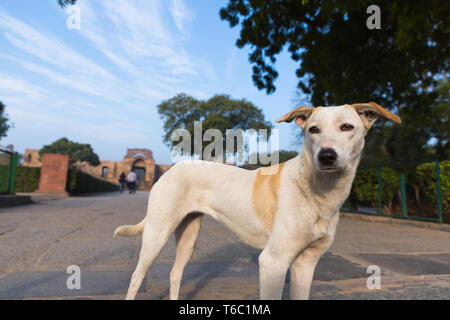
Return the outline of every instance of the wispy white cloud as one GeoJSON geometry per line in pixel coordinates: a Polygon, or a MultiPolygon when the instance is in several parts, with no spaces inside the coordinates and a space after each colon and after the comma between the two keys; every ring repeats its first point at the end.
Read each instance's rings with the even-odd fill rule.
{"type": "Polygon", "coordinates": [[[179,79],[178,83],[190,83],[193,77],[202,77],[206,74],[207,80],[216,79],[214,68],[203,61],[199,61],[197,57],[192,57],[184,47],[184,38],[180,34],[186,34],[186,24],[193,19],[194,14],[184,1],[176,0],[162,0],[142,1],[132,0],[124,2],[103,0],[97,3],[99,7],[94,11],[91,1],[81,0],[79,4],[83,19],[80,33],[92,42],[95,47],[125,72],[129,73],[138,78],[147,78],[149,82],[155,82],[154,85],[159,86],[155,79],[179,79]],[[177,28],[172,28],[174,23],[177,28]]]}
{"type": "MultiPolygon", "coordinates": [[[[155,98],[185,90],[185,86],[191,81],[191,77],[205,78],[205,82],[218,81],[213,66],[203,59],[194,60],[186,51],[171,29],[169,21],[165,20],[164,10],[168,10],[160,0],[149,1],[129,1],[125,2],[101,0],[101,11],[105,16],[100,16],[88,1],[79,1],[82,17],[81,34],[92,42],[105,56],[133,79],[144,79],[152,89],[147,89],[139,93],[133,83],[120,81],[114,74],[90,60],[52,36],[38,31],[16,19],[0,11],[0,29],[9,43],[24,52],[39,59],[50,66],[43,65],[8,57],[26,69],[44,76],[56,83],[88,94],[100,96],[118,102],[126,100],[126,96],[131,96],[137,99],[153,91],[155,98]],[[105,33],[105,24],[116,29],[105,33]],[[109,18],[109,24],[104,20],[109,18]]],[[[193,15],[191,11],[183,1],[171,1],[169,6],[173,19],[178,19],[178,25],[193,15]]]]}
{"type": "Polygon", "coordinates": [[[112,74],[84,57],[74,50],[61,43],[61,42],[49,35],[45,35],[39,32],[18,20],[5,14],[0,11],[0,28],[4,30],[5,38],[14,46],[21,50],[42,60],[47,63],[64,70],[69,69],[78,73],[90,76],[94,75],[102,78],[111,80],[115,78],[112,74]]]}
{"type": "Polygon", "coordinates": [[[0,92],[3,93],[3,96],[11,96],[18,95],[23,97],[25,96],[29,99],[33,100],[37,103],[46,101],[48,95],[46,91],[42,88],[38,86],[32,84],[20,78],[15,77],[0,73],[0,92]]]}
{"type": "Polygon", "coordinates": [[[0,9],[0,40],[7,50],[0,54],[0,65],[12,63],[15,67],[7,72],[0,71],[0,98],[8,104],[8,114],[45,130],[58,130],[109,141],[145,141],[145,133],[150,123],[157,124],[158,139],[162,134],[155,104],[180,92],[185,92],[200,98],[210,97],[211,88],[218,83],[215,67],[204,57],[200,57],[189,51],[187,45],[190,23],[194,18],[194,13],[184,0],[132,0],[126,1],[100,0],[96,1],[78,0],[81,16],[81,29],[76,31],[67,30],[67,38],[76,40],[76,46],[65,37],[61,38],[41,24],[36,28],[32,21],[26,23],[0,9]],[[101,55],[93,54],[91,49],[97,50],[101,55]]]}
{"type": "Polygon", "coordinates": [[[16,109],[10,110],[9,114],[23,121],[31,122],[33,127],[42,128],[55,131],[60,134],[76,136],[88,141],[94,137],[101,141],[115,143],[123,143],[127,144],[131,141],[136,141],[145,142],[146,135],[136,130],[136,123],[127,119],[113,120],[107,119],[104,121],[95,123],[87,122],[81,122],[65,114],[53,112],[46,110],[38,114],[36,112],[24,109],[16,109]]]}
{"type": "Polygon", "coordinates": [[[230,80],[232,79],[233,71],[233,64],[237,51],[236,47],[235,49],[234,47],[233,50],[230,56],[227,61],[227,72],[228,80],[230,80]]]}
{"type": "MultiPolygon", "coordinates": [[[[166,68],[166,72],[181,75],[185,74],[189,75],[193,75],[197,74],[196,65],[194,61],[186,52],[180,39],[170,26],[169,20],[165,19],[167,8],[166,1],[155,0],[151,1],[111,1],[101,0],[103,12],[115,28],[111,33],[117,36],[117,41],[128,56],[134,58],[144,59],[145,63],[160,67],[166,68]]],[[[181,17],[177,14],[178,25],[181,27],[181,17]]],[[[190,12],[188,8],[183,3],[183,8],[186,12],[190,12]]],[[[180,11],[180,3],[176,9],[180,11]]]]}
{"type": "Polygon", "coordinates": [[[83,27],[79,30],[81,34],[93,43],[96,48],[100,51],[111,61],[124,71],[130,73],[137,74],[139,69],[126,57],[113,48],[111,44],[113,40],[110,32],[106,32],[112,27],[98,16],[92,6],[92,2],[82,0],[78,2],[78,6],[80,6],[80,12],[82,12],[83,22],[83,27]]]}
{"type": "Polygon", "coordinates": [[[187,23],[188,23],[194,19],[194,15],[193,13],[186,4],[184,0],[170,0],[169,10],[172,16],[174,23],[180,32],[181,30],[182,34],[187,32],[185,27],[187,23]]]}

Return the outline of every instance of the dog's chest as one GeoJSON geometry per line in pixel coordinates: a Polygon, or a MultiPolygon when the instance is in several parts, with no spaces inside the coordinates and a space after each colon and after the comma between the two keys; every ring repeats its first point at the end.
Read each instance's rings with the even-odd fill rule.
{"type": "Polygon", "coordinates": [[[335,215],[331,217],[331,219],[320,217],[318,217],[314,224],[313,229],[313,237],[316,239],[321,238],[325,236],[334,236],[336,229],[339,217],[339,213],[336,213],[335,215]]]}
{"type": "Polygon", "coordinates": [[[330,225],[329,221],[319,217],[315,223],[313,227],[313,236],[319,238],[329,234],[329,225],[330,225]]]}

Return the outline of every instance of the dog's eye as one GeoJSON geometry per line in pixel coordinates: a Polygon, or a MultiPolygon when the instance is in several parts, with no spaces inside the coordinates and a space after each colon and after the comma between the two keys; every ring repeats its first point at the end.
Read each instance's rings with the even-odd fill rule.
{"type": "Polygon", "coordinates": [[[314,126],[309,128],[309,132],[313,134],[319,133],[321,131],[316,127],[314,126]]]}
{"type": "Polygon", "coordinates": [[[343,126],[342,124],[340,128],[341,130],[342,131],[349,131],[354,129],[354,126],[350,124],[343,124],[343,126]]]}

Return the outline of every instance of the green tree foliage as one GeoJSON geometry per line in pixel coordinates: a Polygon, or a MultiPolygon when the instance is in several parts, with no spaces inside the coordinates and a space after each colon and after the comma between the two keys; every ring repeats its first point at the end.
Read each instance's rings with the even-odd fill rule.
{"type": "MultiPolygon", "coordinates": [[[[297,156],[298,154],[298,152],[294,151],[282,150],[276,151],[277,154],[278,152],[278,162],[281,163],[285,162],[297,156]]],[[[253,168],[257,168],[263,166],[269,166],[274,165],[271,163],[267,164],[263,164],[258,161],[258,163],[254,165],[249,165],[246,167],[253,168]]],[[[257,159],[259,160],[260,158],[258,155],[257,159]]]]}
{"type": "MultiPolygon", "coordinates": [[[[65,190],[72,194],[80,194],[96,192],[118,191],[118,186],[112,183],[94,177],[90,175],[75,169],[70,169],[68,173],[68,177],[65,190]]],[[[16,185],[16,192],[33,192],[38,189],[41,169],[40,167],[29,167],[17,166],[16,185]]],[[[1,173],[1,165],[0,167],[0,175],[1,173]]]]}
{"type": "Polygon", "coordinates": [[[65,8],[67,6],[73,5],[78,1],[76,0],[59,0],[57,1],[58,5],[62,8],[65,8]]]}
{"type": "MultiPolygon", "coordinates": [[[[239,100],[233,99],[227,95],[216,95],[205,101],[196,99],[186,94],[182,93],[160,103],[157,108],[161,118],[164,122],[164,127],[165,134],[162,140],[169,146],[173,146],[179,142],[171,142],[171,134],[177,129],[184,129],[188,130],[192,138],[194,137],[194,121],[202,121],[202,134],[209,129],[219,129],[224,138],[224,151],[225,147],[226,129],[239,129],[246,130],[251,128],[256,129],[271,129],[271,124],[265,120],[262,110],[253,105],[252,103],[243,99],[239,100]]],[[[205,142],[203,147],[209,143],[205,142]]]]}
{"type": "Polygon", "coordinates": [[[187,129],[193,136],[194,128],[194,121],[199,121],[203,119],[201,108],[201,101],[183,93],[181,93],[161,103],[157,106],[160,117],[164,122],[163,128],[165,132],[163,140],[169,147],[172,146],[171,136],[174,131],[178,129],[187,129]]]}
{"type": "Polygon", "coordinates": [[[298,154],[298,152],[294,151],[280,150],[279,152],[278,150],[279,156],[279,163],[282,163],[287,161],[297,156],[298,154]]]}
{"type": "Polygon", "coordinates": [[[30,167],[18,166],[16,171],[15,190],[17,192],[33,192],[38,189],[41,170],[41,167],[30,167]]]}
{"type": "MultiPolygon", "coordinates": [[[[421,193],[424,202],[428,201],[435,209],[437,206],[437,191],[434,177],[436,176],[435,163],[426,163],[417,167],[416,175],[414,177],[415,181],[413,181],[418,187],[421,193]]],[[[450,161],[443,161],[439,163],[440,173],[440,186],[441,192],[442,210],[447,221],[450,221],[450,161]]]]}
{"type": "Polygon", "coordinates": [[[0,100],[0,140],[7,135],[7,131],[11,128],[11,124],[8,123],[9,120],[5,112],[6,107],[0,100]]]}
{"type": "MultiPolygon", "coordinates": [[[[365,204],[377,208],[378,194],[378,176],[377,169],[366,169],[364,170],[360,170],[355,177],[352,188],[351,194],[349,198],[352,203],[356,203],[357,201],[368,202],[365,204]]],[[[384,212],[391,214],[394,196],[399,192],[399,181],[398,174],[394,169],[386,167],[381,170],[382,189],[381,198],[381,202],[384,212]]]]}
{"type": "Polygon", "coordinates": [[[67,138],[62,138],[49,145],[45,145],[41,150],[40,148],[39,155],[41,156],[46,153],[51,153],[69,155],[70,163],[74,163],[80,161],[85,161],[92,165],[96,166],[100,164],[99,158],[97,154],[93,150],[90,144],[82,144],[68,140],[67,138]]]}
{"type": "MultiPolygon", "coordinates": [[[[384,167],[381,171],[381,203],[384,214],[393,214],[394,202],[397,201],[397,207],[400,207],[400,189],[399,176],[400,172],[404,172],[406,177],[406,188],[415,191],[407,195],[408,204],[415,206],[407,209],[409,212],[416,211],[415,214],[419,216],[437,218],[438,199],[437,195],[435,162],[431,162],[405,168],[400,167],[394,168],[384,167]]],[[[378,176],[376,168],[358,170],[354,180],[351,193],[349,199],[354,209],[358,207],[358,204],[364,207],[371,207],[376,208],[378,205],[378,176]]],[[[450,223],[450,161],[443,161],[439,163],[440,177],[441,203],[444,221],[450,223]]]]}
{"type": "Polygon", "coordinates": [[[362,158],[361,165],[369,165],[392,164],[395,162],[410,163],[432,160],[445,160],[450,159],[450,146],[449,142],[450,128],[449,120],[450,116],[450,104],[449,100],[450,90],[450,85],[448,81],[441,80],[437,85],[433,92],[426,97],[417,98],[422,104],[416,104],[412,102],[408,107],[403,109],[402,115],[402,124],[393,126],[377,126],[369,132],[366,142],[365,150],[362,158]]]}
{"type": "Polygon", "coordinates": [[[450,81],[446,81],[441,81],[440,85],[437,88],[438,99],[432,105],[433,114],[430,117],[434,139],[436,140],[433,146],[433,152],[438,160],[450,159],[450,89],[450,81]]]}
{"type": "Polygon", "coordinates": [[[385,0],[375,2],[381,8],[381,29],[369,30],[365,24],[370,15],[366,11],[372,1],[348,0],[325,1],[315,0],[302,1],[294,0],[229,0],[228,5],[220,10],[220,17],[234,27],[240,24],[241,30],[236,45],[241,48],[248,45],[251,49],[249,60],[253,66],[253,81],[257,87],[271,93],[275,91],[275,81],[278,75],[275,69],[276,56],[286,48],[292,59],[300,64],[295,73],[299,79],[298,88],[316,105],[335,105],[358,102],[375,101],[399,113],[403,120],[402,126],[383,125],[379,123],[371,131],[367,142],[373,146],[366,150],[366,158],[379,159],[383,161],[415,161],[427,158],[444,158],[449,156],[443,151],[448,149],[448,119],[442,120],[442,108],[448,108],[448,86],[438,90],[438,79],[448,77],[450,58],[450,3],[437,0],[423,1],[385,0]],[[433,138],[439,140],[434,149],[428,145],[433,138]],[[383,143],[384,152],[378,148],[383,143]]]}
{"type": "Polygon", "coordinates": [[[69,170],[67,182],[66,187],[66,191],[72,194],[82,194],[96,192],[105,192],[116,191],[118,190],[118,186],[110,182],[98,179],[90,175],[75,169],[71,169],[73,170],[69,170]]]}
{"type": "Polygon", "coordinates": [[[416,83],[433,84],[433,75],[448,69],[449,63],[450,3],[436,0],[422,2],[416,1],[392,0],[376,1],[381,10],[381,30],[371,30],[366,27],[366,21],[369,16],[366,11],[372,1],[346,0],[327,1],[311,0],[302,2],[297,0],[261,0],[257,1],[243,0],[229,0],[228,6],[220,10],[220,16],[233,27],[241,23],[240,36],[236,43],[238,47],[251,46],[250,62],[254,65],[252,78],[259,89],[266,89],[269,94],[275,90],[274,81],[278,75],[274,67],[276,57],[286,46],[293,60],[299,62],[297,73],[300,88],[307,93],[312,93],[312,102],[317,105],[365,101],[369,97],[376,97],[379,102],[388,105],[397,105],[404,100],[399,96],[416,83]]]}
{"type": "Polygon", "coordinates": [[[8,192],[8,184],[9,170],[9,166],[7,165],[0,164],[0,194],[8,192]]]}

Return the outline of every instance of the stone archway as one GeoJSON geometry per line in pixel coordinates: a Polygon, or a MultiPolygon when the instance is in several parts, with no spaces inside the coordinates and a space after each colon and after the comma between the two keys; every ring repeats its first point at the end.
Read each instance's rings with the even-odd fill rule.
{"type": "Polygon", "coordinates": [[[140,158],[139,158],[135,160],[132,165],[132,170],[136,173],[137,177],[137,186],[138,186],[145,183],[145,179],[146,173],[145,163],[144,159],[140,158]]]}

